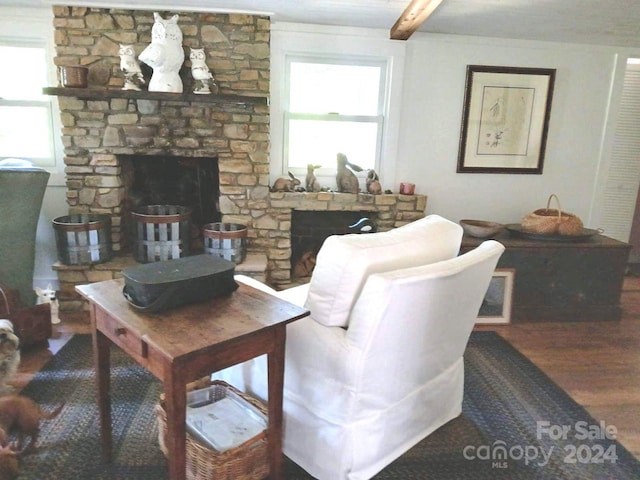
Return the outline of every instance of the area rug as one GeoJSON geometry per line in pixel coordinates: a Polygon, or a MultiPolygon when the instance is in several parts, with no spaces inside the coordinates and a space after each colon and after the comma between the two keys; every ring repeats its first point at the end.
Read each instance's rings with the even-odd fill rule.
{"type": "MultiPolygon", "coordinates": [[[[614,479],[619,480],[640,478],[640,464],[614,437],[613,426],[598,423],[511,345],[493,332],[473,332],[465,356],[466,379],[463,414],[421,442],[374,477],[380,480],[508,479],[512,480],[547,479],[561,480],[614,479]]],[[[112,348],[112,390],[114,461],[109,465],[102,464],[100,454],[98,413],[96,404],[90,335],[76,335],[51,359],[22,392],[50,410],[65,400],[65,406],[58,418],[43,422],[37,451],[22,458],[20,480],[161,480],[166,478],[166,462],[158,447],[154,406],[161,389],[158,381],[116,348],[112,348]]],[[[285,464],[286,480],[306,480],[312,478],[287,458],[285,464]]]]}

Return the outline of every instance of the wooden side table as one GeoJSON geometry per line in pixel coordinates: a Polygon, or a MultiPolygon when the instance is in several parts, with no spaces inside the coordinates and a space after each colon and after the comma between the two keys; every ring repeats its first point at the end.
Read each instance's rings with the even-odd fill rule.
{"type": "MultiPolygon", "coordinates": [[[[535,240],[515,237],[506,231],[494,238],[505,246],[505,251],[498,263],[498,268],[515,269],[512,309],[512,322],[559,321],[596,321],[619,320],[621,316],[620,298],[631,245],[598,234],[583,241],[557,241],[535,240]]],[[[461,254],[480,244],[484,240],[465,236],[462,241],[461,254]]]]}
{"type": "Polygon", "coordinates": [[[213,372],[264,354],[268,355],[268,421],[267,436],[271,479],[282,479],[282,402],[286,324],[309,315],[309,311],[241,283],[238,290],[229,296],[170,310],[156,314],[140,313],[128,305],[122,294],[123,279],[100,282],[76,287],[77,291],[89,301],[93,333],[94,356],[97,381],[97,395],[100,417],[103,460],[111,461],[112,447],[110,400],[110,343],[115,344],[164,383],[168,433],[167,446],[171,454],[169,458],[169,479],[174,480],[185,480],[185,454],[186,384],[213,372]]]}

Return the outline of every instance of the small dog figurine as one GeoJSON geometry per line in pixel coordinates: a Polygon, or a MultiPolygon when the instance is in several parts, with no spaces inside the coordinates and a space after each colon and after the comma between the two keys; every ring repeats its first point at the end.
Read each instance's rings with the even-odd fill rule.
{"type": "Polygon", "coordinates": [[[7,383],[15,374],[20,362],[19,339],[15,334],[13,325],[11,321],[6,319],[0,319],[0,392],[8,392],[13,389],[7,383]]]}
{"type": "Polygon", "coordinates": [[[9,435],[14,432],[17,438],[16,449],[17,453],[24,453],[34,449],[38,436],[40,428],[40,421],[43,419],[47,420],[52,419],[58,416],[65,404],[63,403],[51,412],[46,412],[34,401],[26,396],[16,395],[0,396],[0,445],[3,447],[9,443],[9,435]],[[24,446],[25,436],[30,437],[28,445],[24,446]]]}
{"type": "Polygon", "coordinates": [[[60,323],[60,319],[58,314],[59,310],[58,308],[59,304],[56,295],[56,291],[52,288],[51,284],[47,284],[47,288],[43,289],[36,287],[35,292],[37,296],[36,304],[51,303],[51,323],[56,324],[60,323]]]}

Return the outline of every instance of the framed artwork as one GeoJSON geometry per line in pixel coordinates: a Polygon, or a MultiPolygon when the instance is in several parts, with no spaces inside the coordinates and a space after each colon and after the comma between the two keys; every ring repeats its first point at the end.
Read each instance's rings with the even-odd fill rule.
{"type": "Polygon", "coordinates": [[[511,317],[513,289],[514,281],[515,269],[496,269],[494,273],[484,298],[477,317],[476,324],[506,324],[510,323],[511,317]]]}
{"type": "Polygon", "coordinates": [[[504,67],[469,65],[467,67],[457,173],[503,173],[538,174],[542,173],[556,69],[504,67]]]}

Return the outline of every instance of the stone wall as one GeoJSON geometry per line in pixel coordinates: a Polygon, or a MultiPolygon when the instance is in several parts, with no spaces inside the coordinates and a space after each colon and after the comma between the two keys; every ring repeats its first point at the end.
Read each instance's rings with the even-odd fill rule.
{"type": "MultiPolygon", "coordinates": [[[[423,216],[426,205],[425,196],[345,194],[331,193],[271,193],[269,187],[269,111],[268,102],[270,66],[270,19],[260,16],[182,12],[159,12],[164,19],[178,13],[187,60],[189,47],[203,47],[220,94],[261,97],[263,103],[224,101],[215,103],[189,95],[174,94],[169,98],[144,98],[144,92],[137,98],[122,98],[118,94],[123,83],[118,54],[120,44],[132,44],[138,54],[148,45],[154,20],[152,11],[53,6],[57,56],[56,65],[83,65],[89,68],[89,91],[104,91],[104,96],[86,98],[78,93],[58,96],[62,119],[67,183],[67,198],[70,213],[108,214],[112,220],[112,240],[115,253],[120,254],[125,246],[126,184],[118,155],[173,155],[191,157],[218,157],[220,194],[219,207],[223,221],[248,225],[248,253],[258,253],[266,258],[265,279],[275,286],[286,285],[290,279],[290,230],[292,210],[355,210],[376,211],[380,230],[393,228],[423,216]]],[[[130,264],[130,259],[116,258],[113,262],[91,267],[56,265],[61,283],[60,312],[80,310],[82,304],[73,287],[78,284],[117,277],[123,266],[130,264]]],[[[192,92],[188,59],[181,73],[186,92],[192,92]]]]}

